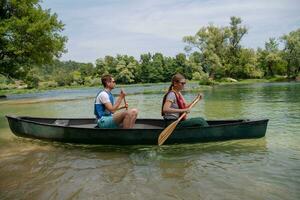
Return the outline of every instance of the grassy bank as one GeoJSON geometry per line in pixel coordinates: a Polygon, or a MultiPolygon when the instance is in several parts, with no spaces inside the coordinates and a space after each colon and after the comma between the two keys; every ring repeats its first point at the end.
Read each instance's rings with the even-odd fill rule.
{"type": "MultiPolygon", "coordinates": [[[[23,88],[15,89],[17,88],[11,89],[6,89],[0,90],[0,97],[1,95],[4,99],[6,95],[7,96],[14,94],[18,94],[33,93],[46,91],[53,90],[74,89],[89,88],[93,88],[94,86],[93,87],[89,86],[77,85],[78,86],[73,86],[51,87],[45,88],[29,89],[23,88]]],[[[214,85],[228,85],[247,84],[261,83],[276,82],[283,82],[288,81],[286,78],[282,77],[273,77],[275,78],[265,79],[246,79],[229,82],[227,81],[214,81],[214,85]]],[[[170,83],[141,83],[137,84],[132,84],[128,85],[122,84],[118,84],[118,87],[133,87],[144,86],[144,87],[156,85],[168,84],[170,83]]],[[[208,89],[208,88],[213,87],[213,85],[209,86],[205,85],[198,85],[200,86],[189,88],[187,88],[186,91],[191,91],[191,92],[208,89]]],[[[151,90],[151,88],[148,89],[150,90],[145,90],[141,92],[137,92],[137,94],[143,93],[144,94],[151,94],[155,93],[164,92],[164,91],[155,90],[151,90]]],[[[195,81],[191,80],[190,83],[199,83],[199,81],[195,81]]],[[[98,87],[101,87],[100,83],[98,87]]]]}

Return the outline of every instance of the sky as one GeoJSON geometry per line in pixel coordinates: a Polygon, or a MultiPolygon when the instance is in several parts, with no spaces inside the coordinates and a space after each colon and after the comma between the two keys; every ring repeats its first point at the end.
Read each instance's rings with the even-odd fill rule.
{"type": "Polygon", "coordinates": [[[41,4],[43,9],[51,9],[51,13],[57,13],[58,17],[65,25],[65,29],[61,34],[68,37],[68,41],[66,45],[68,52],[63,55],[61,60],[71,60],[79,62],[90,62],[94,63],[96,59],[103,58],[107,55],[116,56],[117,54],[134,56],[137,60],[144,53],[161,53],[165,56],[174,56],[179,53],[184,53],[184,48],[186,45],[182,40],[183,36],[193,35],[202,27],[212,24],[219,27],[225,26],[229,26],[231,16],[236,16],[242,18],[242,24],[248,28],[248,32],[244,37],[242,41],[242,46],[250,48],[264,47],[265,42],[271,37],[278,38],[283,35],[300,28],[300,0],[184,0],[43,0],[41,4]]]}

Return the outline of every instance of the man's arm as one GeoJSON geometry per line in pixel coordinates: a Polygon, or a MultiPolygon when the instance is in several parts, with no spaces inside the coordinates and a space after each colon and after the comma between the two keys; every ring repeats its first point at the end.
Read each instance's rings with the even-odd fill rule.
{"type": "Polygon", "coordinates": [[[106,109],[109,111],[113,113],[117,111],[122,101],[125,97],[126,95],[122,89],[121,90],[121,91],[119,95],[115,104],[113,106],[111,102],[108,102],[104,104],[106,109]]]}

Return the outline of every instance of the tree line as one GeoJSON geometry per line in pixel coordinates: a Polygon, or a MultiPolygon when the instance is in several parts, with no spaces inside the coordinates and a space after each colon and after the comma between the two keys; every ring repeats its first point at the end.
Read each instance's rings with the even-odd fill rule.
{"type": "Polygon", "coordinates": [[[244,47],[241,43],[242,39],[247,35],[248,30],[239,17],[231,17],[228,26],[221,27],[211,24],[202,28],[194,35],[183,37],[183,41],[186,45],[184,52],[173,57],[165,56],[161,53],[142,53],[138,59],[129,55],[106,56],[96,59],[95,63],[81,63],[73,61],[58,61],[62,53],[66,52],[65,45],[68,37],[60,35],[64,28],[64,24],[58,20],[58,16],[49,10],[43,10],[39,4],[40,0],[2,0],[0,10],[0,84],[14,80],[23,80],[29,88],[42,86],[49,87],[72,85],[99,85],[99,77],[104,74],[113,74],[118,82],[127,84],[136,83],[145,83],[168,82],[174,73],[182,73],[188,79],[198,80],[202,84],[212,84],[216,81],[226,78],[240,79],[273,77],[278,75],[285,76],[289,79],[294,79],[299,76],[300,68],[300,28],[278,38],[270,38],[263,48],[253,49],[244,47]]]}

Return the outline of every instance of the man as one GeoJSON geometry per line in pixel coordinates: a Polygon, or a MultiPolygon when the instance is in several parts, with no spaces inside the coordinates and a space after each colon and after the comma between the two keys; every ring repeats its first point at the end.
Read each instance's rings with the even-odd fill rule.
{"type": "Polygon", "coordinates": [[[137,109],[131,109],[124,111],[115,113],[119,110],[123,108],[128,108],[128,104],[126,102],[124,107],[120,107],[120,106],[126,95],[123,90],[121,90],[119,96],[116,101],[111,93],[111,92],[115,87],[116,84],[114,78],[110,75],[104,75],[101,79],[104,89],[100,91],[97,95],[95,100],[94,113],[96,115],[98,127],[101,128],[117,128],[121,125],[123,125],[123,128],[132,128],[134,125],[137,117],[138,111],[137,109]]]}

